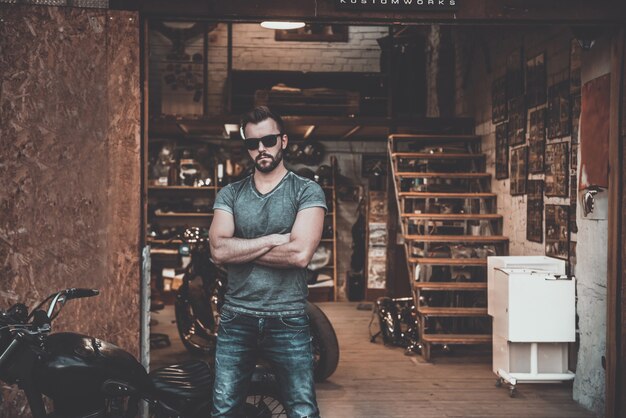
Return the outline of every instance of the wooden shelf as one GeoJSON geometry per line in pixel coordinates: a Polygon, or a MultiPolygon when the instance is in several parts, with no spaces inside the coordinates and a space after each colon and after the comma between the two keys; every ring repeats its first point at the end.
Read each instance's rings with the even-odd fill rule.
{"type": "Polygon", "coordinates": [[[212,217],[214,213],[179,213],[173,212],[171,213],[167,213],[155,214],[154,216],[157,218],[203,218],[212,217]]]}
{"type": "Polygon", "coordinates": [[[391,154],[392,159],[393,158],[425,159],[467,159],[471,160],[476,159],[484,159],[486,155],[482,154],[462,153],[429,153],[407,152],[395,152],[391,154]]]}
{"type": "Polygon", "coordinates": [[[175,239],[169,240],[159,239],[147,238],[146,241],[147,244],[172,245],[179,245],[183,242],[179,239],[175,239]]]}
{"type": "Polygon", "coordinates": [[[410,263],[429,265],[450,266],[487,266],[487,260],[478,258],[419,258],[413,257],[408,259],[410,263]]]}
{"type": "Polygon", "coordinates": [[[476,142],[480,143],[482,139],[480,136],[474,135],[427,135],[405,134],[393,134],[389,135],[389,139],[395,141],[410,140],[417,143],[422,142],[456,142],[460,141],[467,142],[476,142]]]}
{"type": "Polygon", "coordinates": [[[492,174],[488,173],[454,173],[420,172],[396,172],[396,178],[431,178],[454,179],[490,179],[492,174]]]}
{"type": "Polygon", "coordinates": [[[416,282],[413,287],[422,291],[476,291],[487,290],[487,283],[483,282],[434,282],[416,282]]]}
{"type": "Polygon", "coordinates": [[[495,235],[491,236],[482,236],[460,235],[462,236],[454,235],[407,235],[404,240],[410,241],[423,242],[460,243],[488,243],[507,242],[509,241],[508,237],[495,235]]]}
{"type": "Polygon", "coordinates": [[[491,334],[423,334],[421,339],[425,342],[439,344],[488,344],[492,342],[492,338],[491,334]]]}
{"type": "Polygon", "coordinates": [[[475,308],[453,307],[418,307],[417,309],[419,314],[426,316],[435,317],[476,317],[487,316],[487,308],[475,308]]]}
{"type": "Polygon", "coordinates": [[[454,221],[477,220],[502,220],[502,215],[498,214],[427,214],[429,213],[415,214],[405,213],[400,215],[404,219],[430,220],[437,221],[454,221]]]}
{"type": "Polygon", "coordinates": [[[493,193],[453,193],[431,192],[399,192],[398,195],[402,198],[418,198],[423,199],[430,198],[453,199],[493,199],[497,198],[497,194],[493,193]]]}
{"type": "Polygon", "coordinates": [[[216,190],[218,187],[214,186],[194,187],[192,186],[148,186],[148,191],[196,191],[205,190],[203,191],[212,190],[216,190]]]}

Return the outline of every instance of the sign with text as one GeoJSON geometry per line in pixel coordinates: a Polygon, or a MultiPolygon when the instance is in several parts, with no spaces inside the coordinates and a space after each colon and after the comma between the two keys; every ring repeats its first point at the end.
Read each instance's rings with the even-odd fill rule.
{"type": "Polygon", "coordinates": [[[358,11],[406,11],[417,12],[428,11],[432,12],[441,11],[454,11],[458,10],[458,0],[334,0],[337,9],[341,10],[358,11]]]}

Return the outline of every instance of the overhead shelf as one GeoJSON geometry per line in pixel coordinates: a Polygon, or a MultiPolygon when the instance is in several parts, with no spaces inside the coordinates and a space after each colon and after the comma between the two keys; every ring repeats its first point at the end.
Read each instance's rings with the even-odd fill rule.
{"type": "Polygon", "coordinates": [[[487,289],[487,283],[483,282],[434,282],[417,282],[413,285],[415,289],[419,289],[423,291],[479,291],[487,289]]]}
{"type": "Polygon", "coordinates": [[[414,257],[409,259],[409,262],[415,264],[433,265],[444,266],[487,266],[487,260],[478,258],[418,258],[414,257]]]}
{"type": "Polygon", "coordinates": [[[405,241],[426,242],[453,243],[485,243],[508,242],[509,238],[505,236],[498,236],[496,235],[488,236],[458,235],[405,235],[405,241]]]}

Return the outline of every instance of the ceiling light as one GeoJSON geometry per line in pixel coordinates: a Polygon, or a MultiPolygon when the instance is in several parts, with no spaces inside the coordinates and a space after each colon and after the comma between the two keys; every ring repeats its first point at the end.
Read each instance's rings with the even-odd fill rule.
{"type": "Polygon", "coordinates": [[[267,29],[284,30],[298,29],[305,26],[305,22],[297,22],[275,21],[265,21],[261,23],[262,27],[267,29]]]}

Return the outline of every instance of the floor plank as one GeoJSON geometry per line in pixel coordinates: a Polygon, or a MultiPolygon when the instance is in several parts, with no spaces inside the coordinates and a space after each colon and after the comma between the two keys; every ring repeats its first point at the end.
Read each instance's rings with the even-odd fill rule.
{"type": "MultiPolygon", "coordinates": [[[[379,341],[374,344],[370,343],[368,327],[371,317],[371,311],[356,310],[357,303],[343,302],[335,303],[329,302],[318,304],[329,317],[335,328],[340,344],[340,362],[336,372],[325,382],[317,385],[317,396],[322,418],[375,418],[486,417],[526,418],[531,417],[552,418],[563,418],[594,417],[573,401],[571,384],[519,384],[517,397],[509,398],[508,390],[494,387],[495,377],[491,370],[491,357],[489,353],[475,348],[455,348],[449,353],[433,352],[432,363],[425,363],[420,356],[406,356],[401,348],[386,347],[379,341]]],[[[154,350],[151,354],[153,367],[169,364],[189,358],[177,335],[171,306],[153,316],[160,322],[152,331],[170,334],[172,347],[154,350]]],[[[376,331],[378,326],[375,321],[371,331],[376,331]]]]}

